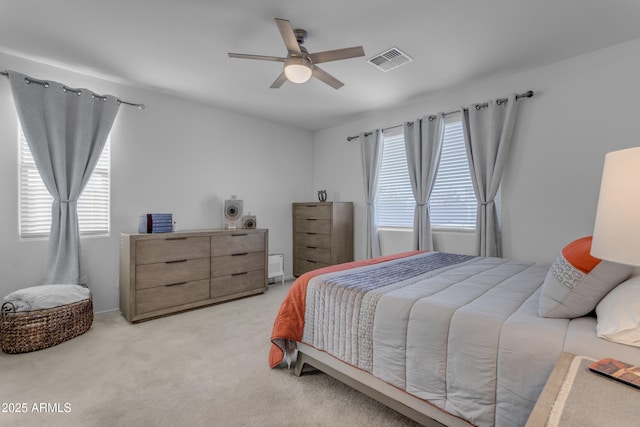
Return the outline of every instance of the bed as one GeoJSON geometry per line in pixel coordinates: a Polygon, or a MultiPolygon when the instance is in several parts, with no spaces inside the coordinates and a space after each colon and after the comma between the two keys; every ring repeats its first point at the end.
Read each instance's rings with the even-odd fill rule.
{"type": "MultiPolygon", "coordinates": [[[[310,365],[340,380],[425,425],[469,426],[523,426],[562,351],[597,358],[612,357],[640,365],[640,349],[596,337],[596,319],[592,314],[571,319],[541,317],[539,313],[541,296],[551,266],[513,261],[502,258],[489,258],[439,252],[413,252],[327,267],[304,274],[295,281],[283,303],[274,324],[269,360],[271,367],[286,366],[292,357],[296,359],[296,374],[300,375],[305,365],[310,365]]],[[[621,272],[616,280],[621,283],[630,273],[630,269],[621,272]]]]}

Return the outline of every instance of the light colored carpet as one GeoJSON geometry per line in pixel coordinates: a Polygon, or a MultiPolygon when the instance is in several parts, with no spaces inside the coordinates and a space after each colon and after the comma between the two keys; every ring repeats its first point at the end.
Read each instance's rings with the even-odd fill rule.
{"type": "Polygon", "coordinates": [[[18,355],[0,354],[0,425],[15,426],[296,426],[304,425],[327,426],[415,426],[415,423],[322,373],[310,373],[297,378],[287,369],[269,369],[267,359],[272,322],[290,284],[271,286],[267,293],[137,324],[130,324],[119,314],[99,315],[87,333],[52,348],[18,355]],[[26,409],[26,413],[15,413],[16,408],[26,409]]]}

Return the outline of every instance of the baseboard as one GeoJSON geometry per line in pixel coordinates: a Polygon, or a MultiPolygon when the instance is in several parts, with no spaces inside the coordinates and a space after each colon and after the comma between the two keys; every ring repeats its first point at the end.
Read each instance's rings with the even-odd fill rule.
{"type": "Polygon", "coordinates": [[[97,317],[104,317],[116,314],[120,314],[120,310],[118,309],[113,309],[111,310],[102,311],[98,312],[94,312],[94,318],[97,317]]]}

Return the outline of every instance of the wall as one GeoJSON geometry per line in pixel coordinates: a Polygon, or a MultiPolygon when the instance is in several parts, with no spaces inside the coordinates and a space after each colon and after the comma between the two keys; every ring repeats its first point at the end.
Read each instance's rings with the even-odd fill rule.
{"type": "MultiPolygon", "coordinates": [[[[473,232],[467,231],[456,231],[456,232],[433,230],[434,249],[441,251],[473,255],[475,238],[473,232]]],[[[382,255],[387,255],[412,250],[413,238],[413,234],[411,229],[388,228],[380,228],[379,235],[382,255]]]]}
{"type": "MultiPolygon", "coordinates": [[[[637,82],[640,74],[640,39],[628,42],[513,75],[490,79],[432,94],[399,108],[373,112],[351,122],[315,133],[313,142],[314,188],[327,188],[330,199],[355,202],[356,259],[365,257],[364,225],[365,221],[364,195],[359,140],[347,142],[346,137],[380,127],[387,127],[440,111],[450,111],[460,106],[505,96],[512,92],[521,93],[530,89],[535,91],[534,98],[522,100],[508,167],[504,170],[502,191],[503,239],[504,256],[516,259],[550,263],[562,247],[572,240],[592,233],[604,155],[611,151],[640,145],[640,136],[636,125],[639,114],[640,86],[637,82]]],[[[458,248],[458,235],[452,240],[440,234],[435,242],[447,248],[458,248]]]]}
{"type": "MultiPolygon", "coordinates": [[[[245,211],[256,215],[258,227],[269,229],[269,251],[285,253],[285,272],[291,276],[291,203],[316,197],[309,172],[312,166],[312,133],[217,108],[210,107],[150,91],[67,71],[0,53],[0,69],[12,69],[38,78],[55,80],[73,87],[86,87],[98,93],[109,93],[128,101],[145,103],[147,108],[143,111],[122,105],[112,131],[111,237],[82,238],[81,244],[96,311],[115,310],[118,306],[118,271],[119,237],[121,232],[136,232],[138,214],[150,212],[173,212],[180,230],[223,227],[223,200],[234,194],[244,201],[245,211]]],[[[0,234],[0,297],[22,287],[41,283],[46,247],[46,240],[20,240],[18,233],[17,117],[8,80],[3,77],[0,81],[0,234]]]]}

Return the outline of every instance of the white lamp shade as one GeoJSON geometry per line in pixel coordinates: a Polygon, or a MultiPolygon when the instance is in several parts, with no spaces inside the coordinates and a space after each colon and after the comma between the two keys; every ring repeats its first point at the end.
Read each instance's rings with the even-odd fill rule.
{"type": "Polygon", "coordinates": [[[636,147],[609,153],[605,156],[604,166],[595,223],[591,252],[594,257],[623,264],[640,266],[640,147],[636,147]]]}
{"type": "Polygon", "coordinates": [[[284,73],[288,80],[294,83],[303,83],[307,82],[310,78],[312,74],[312,67],[311,63],[308,59],[304,58],[295,57],[291,57],[286,59],[284,69],[284,73]]]}

